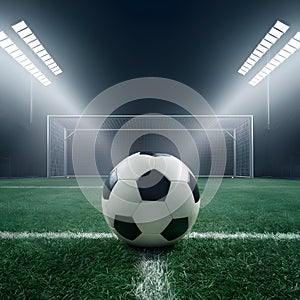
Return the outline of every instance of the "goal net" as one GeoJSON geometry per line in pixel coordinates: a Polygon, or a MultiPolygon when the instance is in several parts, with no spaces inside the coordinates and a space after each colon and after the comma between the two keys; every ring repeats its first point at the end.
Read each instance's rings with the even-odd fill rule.
{"type": "Polygon", "coordinates": [[[82,162],[79,155],[79,163],[76,170],[76,176],[107,176],[117,162],[112,160],[112,151],[121,151],[125,153],[119,153],[119,157],[125,157],[136,152],[152,152],[167,153],[182,159],[176,141],[180,141],[180,146],[189,149],[190,144],[186,139],[187,134],[191,137],[197,150],[199,166],[191,165],[188,161],[184,161],[197,177],[211,176],[212,157],[210,139],[218,139],[221,135],[225,141],[226,163],[224,174],[213,173],[213,176],[238,177],[253,177],[253,116],[245,115],[229,115],[216,116],[200,115],[196,116],[188,115],[144,115],[140,116],[132,115],[114,115],[106,116],[96,115],[90,116],[68,115],[48,115],[47,120],[47,177],[75,176],[72,156],[73,152],[73,141],[76,134],[78,140],[78,135],[83,144],[91,140],[91,136],[95,137],[95,158],[98,172],[91,168],[82,155],[82,162]],[[217,119],[220,125],[217,129],[211,129],[203,128],[202,123],[206,124],[217,119]],[[77,127],[79,120],[84,122],[84,126],[77,127]],[[123,145],[128,144],[125,152],[123,145]],[[100,129],[96,124],[101,124],[100,129]]]}

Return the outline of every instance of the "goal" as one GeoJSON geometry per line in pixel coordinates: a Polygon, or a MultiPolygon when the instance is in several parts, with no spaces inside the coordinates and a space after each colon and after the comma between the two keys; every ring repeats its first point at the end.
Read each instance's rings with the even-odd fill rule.
{"type": "Polygon", "coordinates": [[[195,116],[189,115],[112,115],[108,116],[102,115],[91,115],[87,116],[73,115],[48,115],[47,120],[47,177],[55,177],[78,176],[107,176],[117,162],[112,160],[112,149],[120,152],[118,157],[125,157],[138,151],[168,153],[182,159],[180,148],[188,154],[192,143],[197,151],[191,151],[190,156],[197,156],[198,165],[196,166],[188,160],[182,160],[187,164],[197,177],[204,177],[211,176],[212,153],[210,139],[217,139],[221,136],[225,142],[225,149],[219,151],[226,153],[226,164],[223,172],[215,172],[212,176],[239,177],[254,177],[253,162],[253,115],[221,115],[217,116],[199,115],[195,116]],[[74,171],[72,155],[74,145],[73,141],[76,134],[81,139],[83,146],[87,141],[91,141],[91,134],[95,139],[94,152],[97,172],[85,161],[84,156],[79,155],[79,167],[74,171]],[[208,128],[200,124],[210,124],[217,119],[219,126],[216,128],[208,128]],[[188,142],[186,138],[187,134],[193,143],[188,142]],[[85,125],[77,127],[79,121],[85,125]]]}

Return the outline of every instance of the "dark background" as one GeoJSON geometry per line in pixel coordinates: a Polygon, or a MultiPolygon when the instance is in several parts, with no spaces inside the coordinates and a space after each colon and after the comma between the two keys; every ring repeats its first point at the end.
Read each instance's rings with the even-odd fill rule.
{"type": "MultiPolygon", "coordinates": [[[[10,26],[24,19],[65,72],[56,77],[46,72],[53,84],[46,88],[32,78],[33,120],[29,121],[31,76],[0,48],[0,176],[46,176],[46,115],[51,114],[79,114],[92,99],[105,89],[124,80],[145,76],[166,77],[188,85],[200,93],[218,114],[254,114],[255,176],[291,177],[300,179],[300,50],[270,75],[271,125],[267,127],[267,79],[254,88],[247,83],[266,62],[265,58],[245,78],[236,72],[277,19],[292,26],[285,36],[271,50],[273,56],[300,28],[300,1],[255,0],[251,1],[140,1],[134,0],[120,1],[0,1],[0,30],[16,37],[10,26]]],[[[125,107],[121,113],[131,114],[151,112],[178,113],[176,109],[147,100],[125,107]]],[[[43,70],[44,66],[39,63],[17,38],[13,41],[43,70]]]]}

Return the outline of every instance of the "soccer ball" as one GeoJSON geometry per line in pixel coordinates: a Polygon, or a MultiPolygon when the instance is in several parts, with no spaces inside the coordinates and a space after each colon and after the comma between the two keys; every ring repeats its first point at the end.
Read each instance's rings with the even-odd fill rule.
{"type": "Polygon", "coordinates": [[[119,239],[123,240],[132,245],[140,247],[159,247],[171,245],[177,242],[189,231],[195,222],[199,211],[200,201],[200,196],[196,180],[194,176],[187,166],[180,160],[168,154],[144,152],[138,152],[126,158],[122,161],[112,170],[103,187],[102,205],[102,209],[106,222],[119,239]]]}

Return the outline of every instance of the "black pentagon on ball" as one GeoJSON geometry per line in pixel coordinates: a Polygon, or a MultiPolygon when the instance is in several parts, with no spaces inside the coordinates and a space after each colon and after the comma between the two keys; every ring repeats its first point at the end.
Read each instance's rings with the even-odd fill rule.
{"type": "Polygon", "coordinates": [[[114,227],[117,232],[123,237],[127,239],[132,241],[138,237],[142,232],[140,230],[134,222],[134,220],[130,217],[120,216],[116,215],[115,218],[114,223],[114,227]]]}
{"type": "Polygon", "coordinates": [[[158,171],[154,169],[149,171],[144,174],[137,180],[137,184],[140,195],[142,199],[142,200],[151,201],[158,201],[156,200],[164,201],[169,191],[170,185],[170,181],[162,174],[158,171]]]}
{"type": "Polygon", "coordinates": [[[163,231],[161,234],[166,240],[171,241],[178,238],[185,233],[188,229],[188,217],[184,217],[184,218],[173,219],[163,231]]]}
{"type": "Polygon", "coordinates": [[[197,203],[200,199],[200,195],[196,179],[195,178],[192,173],[189,172],[189,177],[188,184],[192,191],[195,203],[197,203]]]}
{"type": "Polygon", "coordinates": [[[103,187],[103,198],[108,200],[111,192],[113,189],[118,180],[117,172],[115,168],[110,174],[106,180],[103,187]]]}

